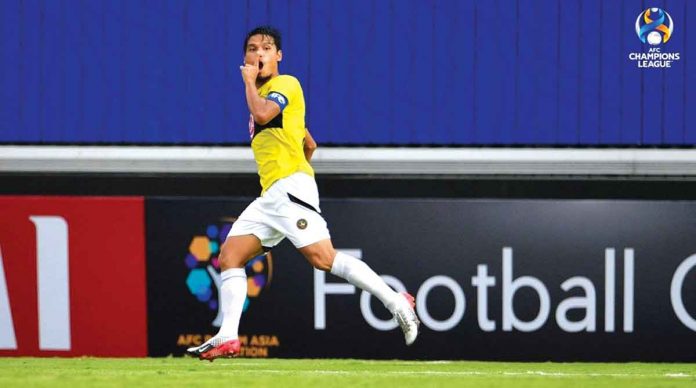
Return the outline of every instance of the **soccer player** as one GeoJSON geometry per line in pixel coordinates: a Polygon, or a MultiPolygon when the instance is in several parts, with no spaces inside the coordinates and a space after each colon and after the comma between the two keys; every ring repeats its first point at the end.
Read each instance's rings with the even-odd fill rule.
{"type": "Polygon", "coordinates": [[[249,31],[244,42],[244,65],[240,67],[250,117],[249,126],[251,145],[258,168],[262,192],[242,213],[232,227],[219,255],[222,283],[219,296],[223,318],[221,328],[215,336],[201,345],[187,350],[190,354],[209,361],[221,357],[233,357],[239,354],[238,328],[247,291],[246,262],[287,238],[315,268],[332,273],[377,297],[394,316],[403,331],[408,346],[417,338],[419,322],[414,309],[414,298],[407,293],[396,293],[366,264],[358,259],[334,249],[326,223],[321,214],[318,192],[313,170],[309,162],[316,144],[305,127],[305,106],[302,88],[297,79],[289,75],[280,75],[278,67],[283,57],[280,32],[268,25],[249,31]]]}

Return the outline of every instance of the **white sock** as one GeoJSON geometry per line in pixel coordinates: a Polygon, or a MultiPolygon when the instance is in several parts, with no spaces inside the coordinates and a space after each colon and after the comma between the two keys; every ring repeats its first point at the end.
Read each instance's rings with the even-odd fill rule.
{"type": "Polygon", "coordinates": [[[238,328],[245,300],[247,296],[247,280],[246,273],[244,268],[232,268],[222,272],[221,277],[222,283],[219,296],[221,309],[223,316],[223,321],[218,336],[234,339],[238,339],[238,328]]]}
{"type": "Polygon", "coordinates": [[[342,252],[338,252],[335,258],[331,269],[331,273],[344,279],[350,283],[368,292],[379,299],[390,312],[393,312],[395,306],[400,296],[383,281],[381,277],[377,274],[364,262],[356,258],[342,252]]]}

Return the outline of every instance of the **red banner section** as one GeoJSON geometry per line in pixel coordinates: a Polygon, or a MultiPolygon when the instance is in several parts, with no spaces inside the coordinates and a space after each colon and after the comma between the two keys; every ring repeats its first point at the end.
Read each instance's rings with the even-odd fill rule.
{"type": "Polygon", "coordinates": [[[144,202],[143,197],[92,197],[0,196],[0,356],[76,356],[81,355],[104,356],[147,356],[147,347],[144,202]]]}

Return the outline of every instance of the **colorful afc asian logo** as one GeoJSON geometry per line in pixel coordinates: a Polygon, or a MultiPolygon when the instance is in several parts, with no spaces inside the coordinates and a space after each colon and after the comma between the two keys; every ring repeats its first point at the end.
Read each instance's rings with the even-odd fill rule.
{"type": "MultiPolygon", "coordinates": [[[[185,264],[189,270],[186,280],[186,285],[191,294],[200,302],[206,304],[210,310],[218,312],[212,323],[213,327],[220,327],[222,320],[222,315],[219,305],[218,297],[221,284],[219,263],[218,256],[221,245],[225,240],[231,228],[232,224],[227,223],[220,226],[213,224],[207,226],[205,235],[196,235],[191,238],[189,245],[189,250],[184,260],[185,264]]],[[[270,285],[272,277],[272,258],[270,252],[266,255],[260,255],[250,260],[246,266],[248,286],[247,291],[247,297],[244,304],[244,311],[248,310],[250,303],[250,299],[258,297],[263,289],[270,285]]]]}
{"type": "Polygon", "coordinates": [[[639,14],[635,23],[635,31],[639,39],[643,44],[648,46],[648,52],[634,52],[629,54],[629,59],[636,62],[638,68],[670,68],[674,63],[680,59],[680,53],[676,52],[663,52],[662,48],[672,37],[674,29],[674,23],[670,14],[663,9],[659,8],[648,8],[639,14]]]}

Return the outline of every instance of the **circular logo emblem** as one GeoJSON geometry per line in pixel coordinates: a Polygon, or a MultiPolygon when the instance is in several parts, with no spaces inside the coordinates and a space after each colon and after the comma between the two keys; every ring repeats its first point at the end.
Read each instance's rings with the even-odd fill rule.
{"type": "MultiPolygon", "coordinates": [[[[222,312],[218,301],[222,283],[219,260],[220,248],[225,241],[233,223],[225,223],[221,225],[213,223],[208,225],[205,229],[205,233],[198,233],[191,238],[184,262],[189,271],[185,279],[185,283],[189,291],[198,301],[207,305],[210,310],[218,313],[212,323],[213,327],[220,327],[222,322],[222,312]]],[[[265,255],[260,255],[249,260],[245,266],[245,271],[247,275],[247,295],[243,307],[243,311],[247,310],[253,299],[259,297],[263,290],[269,286],[272,280],[273,264],[271,253],[269,252],[265,255]]]]}
{"type": "Polygon", "coordinates": [[[636,32],[639,38],[643,43],[647,43],[654,46],[665,43],[671,38],[674,28],[674,24],[671,17],[667,12],[660,8],[648,8],[640,14],[637,17],[635,26],[636,32]]]}
{"type": "Polygon", "coordinates": [[[306,229],[307,225],[307,221],[304,219],[299,219],[296,224],[298,228],[302,230],[306,229]]]}

